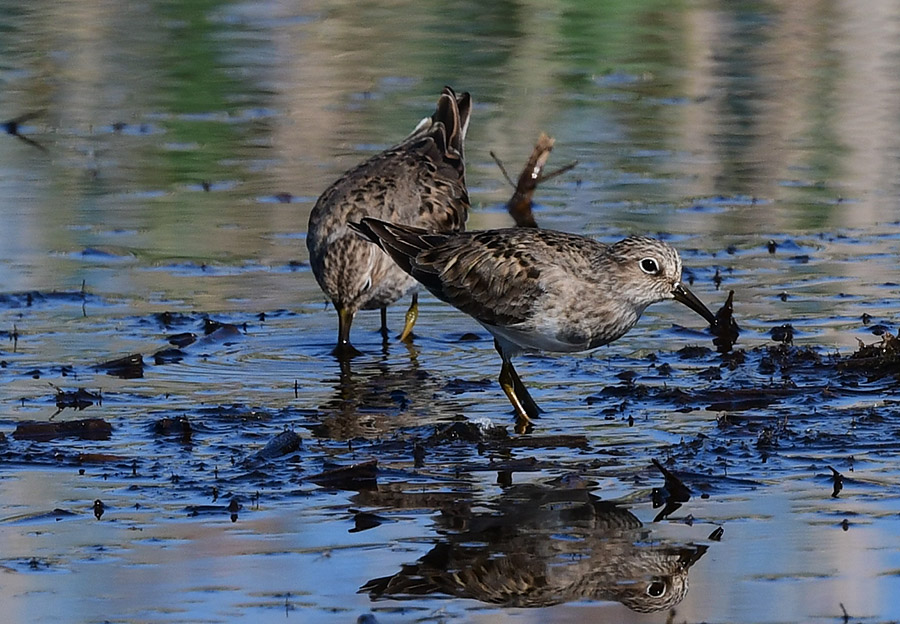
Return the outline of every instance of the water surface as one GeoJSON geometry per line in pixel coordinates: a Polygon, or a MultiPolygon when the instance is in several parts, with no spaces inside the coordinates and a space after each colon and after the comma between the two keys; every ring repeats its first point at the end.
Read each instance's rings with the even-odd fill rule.
{"type": "MultiPolygon", "coordinates": [[[[890,4],[826,3],[500,2],[431,6],[427,3],[0,2],[0,118],[31,114],[14,135],[0,135],[0,267],[0,328],[7,339],[0,353],[0,596],[11,621],[211,622],[248,621],[350,622],[369,612],[386,624],[417,621],[707,622],[897,621],[899,581],[896,361],[852,365],[851,354],[896,329],[900,204],[898,193],[898,9],[890,4]],[[557,138],[550,168],[577,160],[578,167],[538,188],[538,223],[611,241],[632,233],[664,236],[681,250],[693,290],[715,310],[732,289],[742,334],[735,357],[717,355],[698,318],[674,303],[652,307],[628,337],[588,355],[523,357],[518,369],[547,413],[530,439],[515,436],[490,338],[477,324],[425,294],[413,345],[382,341],[375,312],[358,316],[352,338],[365,354],[343,367],[330,356],[337,322],[307,267],[305,228],[314,200],[342,171],[402,138],[432,107],[444,83],[472,93],[475,103],[466,149],[473,229],[510,225],[503,205],[510,193],[489,152],[517,171],[542,130],[557,138]],[[520,597],[505,602],[432,576],[420,595],[372,597],[359,589],[374,579],[444,566],[462,574],[493,571],[488,587],[502,586],[498,563],[545,574],[549,590],[526,606],[520,597]],[[649,570],[661,551],[702,553],[686,567],[690,590],[673,608],[639,614],[616,598],[635,580],[603,576],[604,560],[649,570]],[[108,436],[31,440],[14,432],[25,421],[67,422],[94,417],[112,425],[108,436]],[[665,483],[652,458],[679,476],[691,490],[691,499],[661,520],[651,494],[665,483]],[[177,333],[203,335],[206,318],[227,326],[173,357],[154,358],[177,333]],[[375,459],[375,481],[322,481],[317,474],[375,459]],[[121,379],[95,366],[130,353],[143,355],[143,377],[121,379]],[[299,435],[300,447],[277,456],[256,455],[286,429],[299,435]],[[57,407],[81,387],[96,398],[81,410],[57,407]],[[611,501],[631,514],[626,529],[609,529],[611,501]],[[770,331],[789,322],[794,343],[773,342],[770,331]],[[845,477],[836,498],[831,466],[845,477]],[[563,589],[563,580],[582,581],[580,593],[563,589]]],[[[399,330],[405,303],[396,305],[388,320],[399,330]]]]}

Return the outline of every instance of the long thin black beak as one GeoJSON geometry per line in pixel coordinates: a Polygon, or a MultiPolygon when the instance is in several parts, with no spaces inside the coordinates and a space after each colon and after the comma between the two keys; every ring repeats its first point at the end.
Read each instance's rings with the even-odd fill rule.
{"type": "Polygon", "coordinates": [[[683,284],[679,283],[674,287],[673,294],[675,300],[685,305],[700,315],[709,322],[710,326],[716,325],[716,317],[705,305],[702,301],[698,298],[683,284]]]}

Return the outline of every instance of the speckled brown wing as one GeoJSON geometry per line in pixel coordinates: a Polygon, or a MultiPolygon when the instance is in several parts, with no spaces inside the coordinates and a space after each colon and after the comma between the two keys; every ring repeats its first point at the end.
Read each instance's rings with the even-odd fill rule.
{"type": "Polygon", "coordinates": [[[439,234],[368,218],[362,221],[357,229],[382,247],[404,271],[411,275],[437,297],[486,324],[498,326],[510,326],[525,322],[531,317],[536,303],[547,287],[545,273],[559,273],[557,261],[564,256],[587,258],[584,248],[589,246],[591,251],[602,252],[605,246],[587,238],[555,231],[514,228],[455,234],[439,234]]]}
{"type": "Polygon", "coordinates": [[[500,326],[509,326],[524,322],[532,315],[535,302],[542,295],[541,268],[529,249],[537,240],[522,230],[502,229],[447,237],[443,243],[421,252],[413,260],[410,274],[437,297],[486,324],[500,326]]]}
{"type": "Polygon", "coordinates": [[[469,199],[465,183],[464,140],[471,108],[471,97],[467,92],[457,96],[450,87],[445,87],[432,117],[426,119],[402,142],[376,155],[347,172],[323,193],[316,206],[330,206],[331,218],[339,222],[356,222],[368,215],[396,223],[402,223],[438,231],[457,231],[463,229],[468,215],[469,199]]]}

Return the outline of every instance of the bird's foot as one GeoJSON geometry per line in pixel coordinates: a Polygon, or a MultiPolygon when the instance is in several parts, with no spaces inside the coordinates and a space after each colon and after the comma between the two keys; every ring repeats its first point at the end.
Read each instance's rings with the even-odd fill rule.
{"type": "Polygon", "coordinates": [[[347,360],[362,355],[362,352],[357,349],[348,341],[346,342],[339,342],[332,351],[333,356],[340,360],[347,360]]]}

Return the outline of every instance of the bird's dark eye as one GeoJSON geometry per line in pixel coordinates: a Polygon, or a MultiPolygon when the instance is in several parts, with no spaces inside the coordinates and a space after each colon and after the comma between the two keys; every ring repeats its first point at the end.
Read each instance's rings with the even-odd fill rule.
{"type": "Polygon", "coordinates": [[[651,597],[657,598],[663,596],[666,591],[666,583],[662,580],[653,580],[647,587],[647,595],[651,597]]]}
{"type": "Polygon", "coordinates": [[[641,260],[640,265],[641,270],[648,274],[653,275],[659,274],[660,270],[658,262],[653,258],[648,257],[641,260]]]}

